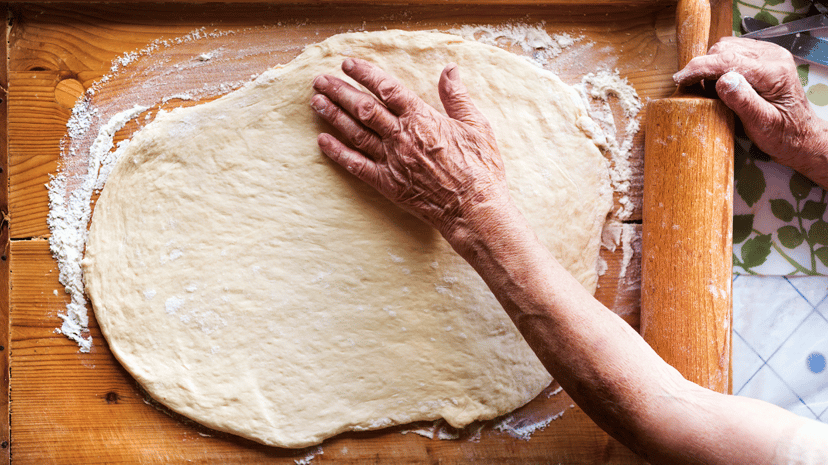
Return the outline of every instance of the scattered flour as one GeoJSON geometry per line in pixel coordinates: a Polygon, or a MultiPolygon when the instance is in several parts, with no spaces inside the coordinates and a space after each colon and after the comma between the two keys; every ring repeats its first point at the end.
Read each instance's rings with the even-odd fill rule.
{"type": "Polygon", "coordinates": [[[641,251],[641,236],[636,234],[636,225],[615,220],[611,220],[606,223],[602,232],[601,246],[614,253],[617,248],[621,246],[622,258],[618,275],[618,282],[615,300],[612,306],[613,311],[634,326],[638,326],[639,310],[636,302],[640,302],[641,276],[641,269],[640,260],[634,260],[635,257],[640,257],[641,251]]]}
{"type": "Polygon", "coordinates": [[[626,277],[628,268],[635,252],[633,245],[635,238],[635,227],[633,224],[623,223],[616,221],[610,221],[605,224],[602,232],[601,245],[611,252],[614,252],[620,245],[623,253],[621,267],[618,277],[622,278],[626,277]]]}
{"type": "Polygon", "coordinates": [[[305,456],[299,459],[294,460],[296,465],[311,465],[312,461],[316,456],[324,454],[324,452],[321,446],[317,446],[309,451],[305,456]]]}
{"type": "Polygon", "coordinates": [[[633,144],[633,140],[640,128],[640,123],[636,118],[642,107],[642,103],[635,90],[625,78],[621,78],[617,70],[613,72],[602,70],[595,73],[590,73],[584,76],[580,84],[575,86],[580,93],[593,119],[600,125],[605,137],[604,142],[596,138],[597,143],[604,143],[602,148],[609,153],[611,162],[610,177],[613,189],[620,194],[619,202],[620,206],[615,215],[621,220],[629,219],[633,210],[633,205],[628,196],[631,187],[632,169],[629,159],[633,144]],[[626,121],[621,142],[616,136],[619,132],[610,102],[610,97],[616,97],[626,121]]]}
{"type": "Polygon", "coordinates": [[[463,429],[454,428],[449,425],[442,419],[438,419],[428,425],[415,427],[416,428],[402,430],[401,434],[413,433],[430,439],[447,440],[455,440],[460,438],[462,432],[466,431],[475,432],[482,428],[483,424],[478,422],[472,424],[463,429]]]}
{"type": "Polygon", "coordinates": [[[537,430],[541,430],[545,428],[553,421],[563,416],[565,410],[555,415],[532,421],[525,419],[517,420],[511,415],[507,416],[500,422],[494,425],[494,429],[508,434],[519,439],[528,441],[537,430]]]}
{"type": "MultiPolygon", "coordinates": [[[[61,173],[52,177],[48,187],[49,191],[50,209],[47,222],[51,232],[50,241],[50,249],[57,261],[60,270],[59,282],[64,285],[71,299],[64,314],[59,314],[64,323],[58,331],[79,344],[81,352],[91,351],[92,340],[88,332],[88,319],[81,263],[87,237],[87,226],[91,215],[91,200],[94,191],[102,187],[124,145],[119,144],[119,149],[112,153],[114,134],[126,125],[128,121],[148,108],[136,105],[117,114],[105,124],[101,126],[86,158],[88,163],[86,173],[80,185],[67,197],[67,176],[61,173]]],[[[69,123],[69,132],[78,131],[79,122],[75,118],[85,121],[94,117],[94,113],[82,114],[74,111],[69,123]]],[[[79,156],[70,147],[69,157],[79,156]]]]}
{"type": "Polygon", "coordinates": [[[574,38],[567,34],[556,34],[550,35],[544,28],[545,22],[535,25],[530,25],[523,23],[500,25],[463,25],[457,28],[449,29],[449,32],[470,40],[474,40],[488,45],[504,47],[515,46],[520,47],[525,55],[541,66],[548,64],[549,60],[559,56],[563,50],[571,46],[582,38],[574,38]]]}

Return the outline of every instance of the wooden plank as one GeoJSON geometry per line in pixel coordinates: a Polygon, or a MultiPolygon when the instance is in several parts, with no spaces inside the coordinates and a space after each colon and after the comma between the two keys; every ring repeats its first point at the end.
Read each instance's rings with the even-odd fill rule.
{"type": "MultiPolygon", "coordinates": [[[[14,461],[24,463],[113,463],[143,460],[152,463],[193,461],[239,463],[292,462],[306,453],[270,448],[207,429],[151,405],[137,385],[110,354],[92,317],[91,334],[97,341],[91,354],[80,354],[74,344],[54,332],[67,299],[57,281],[57,268],[48,251],[46,219],[48,204],[45,185],[56,168],[60,144],[75,96],[109,71],[112,60],[155,40],[179,37],[205,25],[224,31],[239,31],[252,25],[279,24],[279,40],[316,41],[339,31],[393,27],[429,29],[464,23],[496,24],[546,21],[548,31],[576,34],[593,44],[596,60],[613,64],[634,86],[642,98],[661,98],[671,93],[675,58],[673,11],[650,2],[644,10],[631,3],[614,3],[611,9],[589,5],[539,7],[527,4],[482,9],[465,6],[372,6],[370,12],[350,6],[310,5],[128,5],[14,5],[10,41],[9,149],[11,262],[10,355],[13,370],[11,420],[14,461]]],[[[549,463],[640,463],[639,459],[598,429],[563,393],[546,400],[566,412],[528,442],[486,431],[479,441],[434,441],[411,434],[401,435],[398,429],[341,435],[324,443],[324,451],[313,463],[420,462],[549,463]]],[[[625,264],[625,248],[601,252],[608,268],[600,280],[596,297],[637,328],[640,289],[638,243],[641,225],[633,224],[625,264]]],[[[633,146],[633,221],[640,220],[642,137],[640,133],[633,146]]],[[[591,69],[580,62],[559,70],[564,81],[574,82],[591,69]]],[[[108,93],[126,92],[135,83],[122,77],[108,93]]],[[[123,130],[116,138],[126,137],[135,126],[123,130]]],[[[221,79],[218,75],[206,75],[205,79],[221,79]]]]}
{"type": "MultiPolygon", "coordinates": [[[[15,463],[128,463],[140,460],[145,463],[178,463],[190,460],[205,463],[292,463],[308,453],[267,447],[229,435],[215,432],[164,410],[149,400],[136,383],[109,352],[93,316],[89,329],[96,342],[91,353],[81,354],[73,343],[54,331],[67,300],[57,280],[58,273],[46,240],[12,241],[11,314],[13,361],[11,422],[15,463]]],[[[603,463],[624,464],[641,463],[637,457],[603,432],[578,408],[569,408],[573,401],[564,393],[540,401],[564,411],[563,416],[525,442],[487,429],[476,442],[466,438],[450,441],[432,440],[413,434],[399,434],[404,428],[393,428],[376,432],[343,434],[323,443],[324,454],[314,459],[314,463],[549,463],[603,463]]],[[[620,263],[623,251],[603,254],[610,263],[620,263]]],[[[602,287],[609,289],[613,272],[611,268],[602,278],[602,287]]]]}
{"type": "MultiPolygon", "coordinates": [[[[0,417],[0,463],[10,464],[10,413],[9,409],[10,365],[10,340],[9,336],[10,322],[9,318],[10,292],[10,234],[8,216],[9,212],[8,203],[8,187],[9,183],[8,172],[8,64],[8,28],[4,28],[5,43],[0,49],[0,77],[0,128],[0,181],[0,247],[0,323],[0,371],[0,403],[5,406],[0,417]]],[[[2,4],[2,11],[7,12],[8,4],[2,4]]]]}

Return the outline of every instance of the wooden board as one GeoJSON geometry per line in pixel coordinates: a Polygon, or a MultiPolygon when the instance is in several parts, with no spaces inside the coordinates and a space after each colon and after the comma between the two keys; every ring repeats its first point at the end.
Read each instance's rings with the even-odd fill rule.
{"type": "MultiPolygon", "coordinates": [[[[109,463],[128,462],[291,463],[308,453],[266,447],[204,428],[154,406],[110,354],[93,318],[89,329],[96,343],[90,354],[80,354],[74,344],[54,332],[67,300],[57,279],[58,271],[48,249],[46,182],[57,167],[61,141],[76,93],[110,72],[112,61],[157,39],[178,38],[202,26],[231,32],[264,25],[277,26],[286,40],[305,44],[348,29],[372,30],[390,27],[429,29],[467,23],[498,24],[544,21],[549,32],[567,32],[593,44],[595,64],[611,64],[627,77],[643,99],[667,97],[673,90],[671,76],[676,68],[674,9],[662,3],[617,2],[601,5],[563,4],[547,6],[529,4],[474,6],[373,6],[369,9],[355,3],[337,6],[303,5],[178,5],[52,4],[11,6],[9,24],[9,76],[8,123],[9,225],[11,266],[8,338],[11,369],[10,446],[2,449],[7,460],[10,448],[16,463],[109,463]]],[[[641,463],[639,459],[600,430],[562,393],[546,401],[559,405],[565,414],[527,441],[486,430],[478,441],[462,439],[451,441],[432,440],[395,429],[342,435],[325,442],[314,463],[469,463],[641,463]]],[[[634,254],[624,277],[619,277],[625,253],[620,249],[601,252],[610,267],[601,279],[597,297],[633,325],[638,326],[638,253],[634,254]]],[[[633,231],[640,236],[641,160],[644,140],[639,133],[633,153],[633,231]]],[[[583,66],[558,69],[564,80],[574,84],[586,70],[583,66]]],[[[267,35],[246,34],[243,39],[261,43],[267,35]]]]}

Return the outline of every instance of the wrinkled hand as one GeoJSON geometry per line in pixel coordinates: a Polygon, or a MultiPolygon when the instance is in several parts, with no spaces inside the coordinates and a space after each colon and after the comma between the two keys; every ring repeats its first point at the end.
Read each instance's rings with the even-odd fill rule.
{"type": "Polygon", "coordinates": [[[451,63],[442,72],[438,85],[439,95],[448,117],[444,116],[379,68],[363,60],[349,58],[343,62],[342,69],[349,76],[372,92],[374,96],[356,89],[341,79],[327,75],[318,76],[312,84],[318,93],[310,101],[313,109],[340,132],[347,145],[329,134],[319,134],[318,143],[324,153],[356,176],[405,209],[434,227],[447,237],[454,225],[481,203],[509,201],[503,166],[491,127],[483,115],[476,109],[458,75],[457,66],[451,63]]]}
{"type": "Polygon", "coordinates": [[[790,166],[817,181],[828,176],[824,159],[828,156],[828,134],[825,123],[815,115],[808,103],[800,82],[792,55],[786,50],[774,44],[748,39],[725,37],[712,47],[706,56],[694,58],[685,68],[673,76],[678,85],[690,85],[703,79],[718,80],[716,90],[721,100],[739,116],[747,134],[756,145],[778,162],[790,166]]]}

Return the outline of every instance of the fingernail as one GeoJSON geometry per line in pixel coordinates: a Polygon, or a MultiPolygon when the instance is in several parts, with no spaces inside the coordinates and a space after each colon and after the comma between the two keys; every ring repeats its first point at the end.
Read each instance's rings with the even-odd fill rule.
{"type": "Polygon", "coordinates": [[[682,72],[676,72],[672,77],[673,81],[677,83],[679,82],[682,75],[682,72]]]}
{"type": "Polygon", "coordinates": [[[323,113],[327,106],[325,99],[318,94],[317,94],[312,97],[310,104],[313,110],[319,113],[323,113]]]}
{"type": "Polygon", "coordinates": [[[355,64],[353,60],[349,58],[348,58],[343,61],[342,67],[343,71],[347,72],[352,70],[355,64]]]}
{"type": "Polygon", "coordinates": [[[323,148],[330,146],[330,142],[329,137],[328,135],[323,133],[318,136],[318,145],[323,148]]]}
{"type": "Polygon", "coordinates": [[[724,86],[722,90],[728,93],[732,92],[738,88],[741,84],[743,78],[739,73],[731,71],[731,72],[726,73],[719,78],[719,80],[724,86]]]}
{"type": "Polygon", "coordinates": [[[313,86],[314,88],[318,90],[322,90],[327,87],[329,82],[327,78],[324,76],[318,76],[314,79],[313,86]]]}
{"type": "Polygon", "coordinates": [[[447,72],[447,77],[451,79],[451,80],[455,80],[457,79],[459,74],[458,70],[458,66],[455,64],[450,64],[448,69],[447,72]]]}

